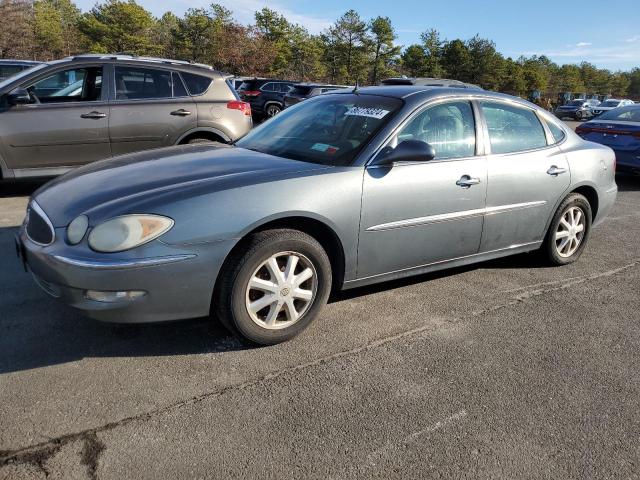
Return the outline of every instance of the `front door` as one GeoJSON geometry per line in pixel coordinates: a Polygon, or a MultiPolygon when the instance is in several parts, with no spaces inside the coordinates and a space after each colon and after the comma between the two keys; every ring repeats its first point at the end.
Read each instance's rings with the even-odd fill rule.
{"type": "Polygon", "coordinates": [[[2,155],[8,166],[20,176],[20,169],[52,169],[75,166],[109,157],[111,152],[108,135],[108,120],[109,110],[106,93],[102,87],[103,66],[97,65],[61,69],[21,86],[29,91],[32,100],[30,104],[13,106],[1,114],[0,136],[2,144],[2,155]]]}
{"type": "Polygon", "coordinates": [[[399,143],[408,139],[425,141],[436,149],[436,158],[430,161],[395,164],[391,166],[368,166],[364,174],[362,209],[358,258],[358,278],[364,278],[428,265],[477,253],[482,233],[486,186],[486,159],[476,154],[476,124],[471,104],[467,101],[449,101],[426,107],[415,115],[386,146],[393,149],[399,143]]]}
{"type": "Polygon", "coordinates": [[[115,66],[115,97],[112,101],[109,128],[109,132],[114,155],[174,145],[184,133],[197,126],[197,110],[194,102],[187,92],[179,75],[175,72],[158,68],[146,68],[126,66],[115,66]]]}
{"type": "Polygon", "coordinates": [[[557,200],[570,185],[570,174],[568,162],[562,151],[549,140],[539,118],[533,109],[505,102],[483,101],[479,104],[486,121],[491,151],[487,158],[488,171],[487,208],[480,251],[487,252],[535,243],[544,239],[547,222],[553,213],[557,200]]]}

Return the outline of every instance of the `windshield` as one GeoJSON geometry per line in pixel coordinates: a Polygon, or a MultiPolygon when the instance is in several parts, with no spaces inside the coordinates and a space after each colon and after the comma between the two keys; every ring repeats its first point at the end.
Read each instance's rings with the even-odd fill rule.
{"type": "Polygon", "coordinates": [[[350,94],[330,94],[317,97],[287,109],[255,129],[235,144],[240,147],[285,158],[328,165],[350,165],[356,156],[373,137],[392,117],[401,108],[403,101],[399,99],[372,95],[350,94]]]}
{"type": "Polygon", "coordinates": [[[584,100],[574,100],[569,103],[570,106],[581,106],[585,103],[584,100]]]}
{"type": "Polygon", "coordinates": [[[0,82],[0,90],[7,85],[34,72],[34,71],[42,69],[49,65],[45,63],[43,63],[30,68],[28,68],[10,77],[5,80],[0,82]]]}
{"type": "Polygon", "coordinates": [[[606,107],[616,107],[619,105],[620,101],[618,100],[608,100],[603,103],[599,106],[606,107]]]}
{"type": "Polygon", "coordinates": [[[598,117],[597,121],[604,120],[614,120],[623,121],[640,122],[640,107],[634,106],[630,106],[626,107],[622,107],[611,110],[604,113],[598,117]]]}

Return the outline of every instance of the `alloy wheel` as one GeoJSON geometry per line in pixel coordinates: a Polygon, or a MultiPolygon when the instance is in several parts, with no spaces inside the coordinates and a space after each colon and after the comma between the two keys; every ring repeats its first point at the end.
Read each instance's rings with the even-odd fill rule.
{"type": "Polygon", "coordinates": [[[268,117],[272,117],[278,114],[281,110],[278,106],[274,105],[270,105],[267,109],[267,115],[268,117]]]}
{"type": "Polygon", "coordinates": [[[559,223],[554,236],[556,250],[559,256],[566,258],[570,257],[578,250],[583,240],[585,233],[585,215],[583,211],[580,207],[573,206],[565,211],[562,216],[559,223]]]}
{"type": "Polygon", "coordinates": [[[261,327],[269,330],[287,328],[300,320],[309,309],[315,300],[318,284],[318,277],[315,267],[309,259],[300,253],[288,251],[274,254],[261,264],[254,272],[250,279],[246,288],[245,304],[251,320],[261,327]]]}

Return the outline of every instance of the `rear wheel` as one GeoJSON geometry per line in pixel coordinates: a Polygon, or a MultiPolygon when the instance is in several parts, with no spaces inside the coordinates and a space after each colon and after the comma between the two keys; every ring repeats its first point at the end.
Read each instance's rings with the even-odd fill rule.
{"type": "Polygon", "coordinates": [[[282,111],[282,107],[280,105],[274,104],[269,104],[266,109],[265,111],[267,119],[277,115],[278,114],[282,111]]]}
{"type": "Polygon", "coordinates": [[[314,238],[300,231],[284,229],[257,232],[244,241],[230,256],[222,270],[213,305],[216,316],[229,330],[257,344],[268,345],[283,342],[297,335],[311,323],[327,301],[331,286],[331,266],[326,252],[314,238]]]}
{"type": "Polygon", "coordinates": [[[197,137],[195,138],[191,138],[185,143],[189,144],[193,144],[212,143],[216,143],[213,139],[201,137],[197,137]]]}
{"type": "Polygon", "coordinates": [[[592,212],[588,200],[582,195],[573,193],[562,202],[555,214],[548,231],[542,249],[551,263],[557,265],[563,265],[571,263],[577,260],[583,252],[589,237],[592,220],[592,212]]]}

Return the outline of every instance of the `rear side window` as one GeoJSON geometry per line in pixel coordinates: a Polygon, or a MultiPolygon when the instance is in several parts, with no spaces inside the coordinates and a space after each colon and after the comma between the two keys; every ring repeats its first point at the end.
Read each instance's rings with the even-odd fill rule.
{"type": "Polygon", "coordinates": [[[265,83],[260,89],[263,91],[267,91],[272,92],[277,91],[277,87],[276,84],[272,83],[265,83]]]}
{"type": "Polygon", "coordinates": [[[172,79],[171,71],[131,67],[115,67],[116,94],[116,100],[122,100],[157,99],[172,98],[173,94],[172,79]]]}
{"type": "Polygon", "coordinates": [[[543,127],[534,111],[529,109],[498,102],[480,102],[488,127],[492,154],[500,154],[531,150],[547,146],[547,140],[543,127]]]}
{"type": "Polygon", "coordinates": [[[546,121],[548,127],[551,132],[554,139],[554,143],[558,143],[562,141],[565,137],[566,135],[563,129],[559,127],[556,123],[550,120],[546,121]]]}
{"type": "Polygon", "coordinates": [[[190,73],[182,72],[181,74],[184,81],[188,90],[191,95],[201,95],[207,91],[212,82],[211,78],[203,76],[190,73]]]}

